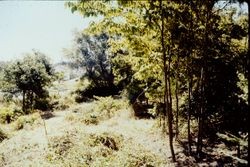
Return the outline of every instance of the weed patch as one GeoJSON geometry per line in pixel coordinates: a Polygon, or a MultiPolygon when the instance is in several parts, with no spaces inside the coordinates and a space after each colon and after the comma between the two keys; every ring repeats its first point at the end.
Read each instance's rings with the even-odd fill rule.
{"type": "Polygon", "coordinates": [[[4,141],[3,140],[8,138],[7,134],[1,129],[0,130],[0,142],[4,141]]]}
{"type": "Polygon", "coordinates": [[[30,115],[20,116],[14,123],[14,129],[17,130],[23,129],[24,127],[30,125],[28,126],[32,126],[36,124],[39,124],[40,118],[40,117],[39,113],[35,113],[30,115]]]}

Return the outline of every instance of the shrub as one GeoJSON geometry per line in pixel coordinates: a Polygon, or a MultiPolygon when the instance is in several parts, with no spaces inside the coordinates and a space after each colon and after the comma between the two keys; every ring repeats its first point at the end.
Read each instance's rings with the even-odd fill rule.
{"type": "Polygon", "coordinates": [[[77,116],[71,113],[70,113],[65,116],[65,120],[69,121],[73,121],[77,120],[77,116]]]}
{"type": "Polygon", "coordinates": [[[0,131],[0,142],[1,142],[5,139],[9,137],[7,135],[1,128],[0,131]]]}
{"type": "Polygon", "coordinates": [[[111,118],[113,116],[122,109],[124,109],[128,108],[128,102],[124,99],[114,99],[110,96],[108,97],[97,97],[97,99],[94,103],[95,109],[94,107],[94,111],[99,112],[102,117],[107,118],[111,118]]]}
{"type": "Polygon", "coordinates": [[[89,138],[88,142],[91,147],[93,147],[97,146],[102,145],[108,148],[113,150],[118,151],[121,146],[121,144],[123,140],[123,136],[114,134],[107,133],[104,133],[100,134],[91,134],[89,137],[89,138]]]}
{"type": "Polygon", "coordinates": [[[62,158],[62,157],[66,156],[66,155],[68,151],[73,145],[73,144],[70,137],[71,136],[68,132],[66,135],[57,137],[54,137],[50,140],[52,141],[49,146],[54,152],[57,156],[58,158],[62,158]]]}
{"type": "Polygon", "coordinates": [[[0,108],[0,123],[9,123],[15,120],[19,117],[24,114],[22,110],[20,109],[22,108],[19,108],[13,105],[9,105],[11,106],[5,107],[0,108]]]}
{"type": "Polygon", "coordinates": [[[69,114],[66,116],[66,120],[73,121],[78,121],[83,123],[87,125],[91,124],[95,124],[96,125],[101,121],[109,119],[118,114],[124,109],[128,109],[129,107],[128,103],[126,100],[122,99],[113,99],[113,98],[109,96],[110,97],[95,97],[98,99],[91,105],[85,106],[85,105],[72,108],[72,111],[77,114],[69,114]]]}
{"type": "Polygon", "coordinates": [[[23,129],[26,125],[31,125],[31,126],[39,122],[40,117],[39,113],[35,113],[31,115],[20,116],[15,122],[14,125],[14,129],[17,130],[23,129]]]}
{"type": "Polygon", "coordinates": [[[34,108],[39,110],[46,111],[52,109],[52,104],[50,103],[50,99],[48,98],[39,98],[41,99],[36,99],[35,101],[34,108]]]}
{"type": "Polygon", "coordinates": [[[112,162],[113,166],[117,166],[136,167],[146,166],[150,167],[167,166],[162,158],[161,158],[149,151],[145,149],[142,145],[136,144],[128,140],[119,152],[118,151],[115,157],[114,156],[112,162]]]}
{"type": "Polygon", "coordinates": [[[84,90],[79,90],[81,89],[76,90],[76,94],[75,101],[79,103],[89,101],[92,99],[94,99],[95,96],[108,97],[106,96],[117,95],[119,91],[119,89],[115,86],[113,85],[109,86],[103,85],[105,86],[100,86],[98,87],[93,84],[89,84],[84,90]]]}
{"type": "Polygon", "coordinates": [[[7,107],[4,107],[0,109],[0,123],[10,123],[14,118],[14,112],[11,108],[7,107]]]}
{"type": "Polygon", "coordinates": [[[129,139],[124,138],[122,135],[110,133],[103,133],[87,134],[83,131],[76,131],[78,132],[68,134],[65,136],[54,138],[50,141],[53,143],[50,147],[50,151],[47,155],[47,160],[54,165],[61,166],[80,166],[85,167],[89,166],[98,167],[118,167],[116,166],[133,167],[149,166],[151,167],[155,166],[159,167],[163,166],[167,166],[166,162],[160,157],[145,149],[143,146],[133,142],[129,139]]]}
{"type": "Polygon", "coordinates": [[[93,124],[96,125],[99,123],[99,114],[97,113],[89,113],[85,115],[84,115],[83,119],[80,121],[87,125],[93,124]]]}
{"type": "Polygon", "coordinates": [[[105,166],[105,161],[108,161],[113,154],[113,153],[118,151],[121,144],[123,140],[122,136],[111,134],[104,133],[98,134],[88,134],[84,133],[77,131],[79,132],[70,132],[63,136],[59,137],[55,137],[50,140],[51,142],[50,149],[47,155],[47,160],[53,164],[57,164],[59,166],[105,166]],[[96,165],[100,163],[100,165],[96,165]]]}
{"type": "Polygon", "coordinates": [[[59,99],[54,101],[53,104],[53,108],[57,110],[65,110],[69,108],[70,108],[70,106],[76,102],[73,101],[75,100],[69,97],[62,97],[59,99]]]}

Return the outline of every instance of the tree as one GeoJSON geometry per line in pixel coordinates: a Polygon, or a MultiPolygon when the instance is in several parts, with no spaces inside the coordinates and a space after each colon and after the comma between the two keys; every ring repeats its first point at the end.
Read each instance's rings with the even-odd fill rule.
{"type": "Polygon", "coordinates": [[[113,76],[111,60],[111,55],[109,55],[108,48],[108,40],[109,38],[107,34],[103,33],[99,35],[89,35],[81,33],[76,33],[75,36],[74,42],[75,48],[74,46],[71,50],[65,51],[67,57],[68,57],[74,60],[72,61],[78,62],[81,66],[85,68],[86,71],[84,75],[85,76],[91,81],[91,83],[96,85],[97,86],[108,85],[112,85],[114,81],[114,76],[113,76]]]}
{"type": "MultiPolygon", "coordinates": [[[[191,57],[192,63],[188,65],[193,69],[191,74],[194,75],[195,79],[193,83],[195,87],[191,102],[194,103],[191,106],[193,114],[198,120],[198,131],[197,154],[199,158],[202,151],[202,139],[208,135],[216,134],[212,130],[218,131],[218,127],[221,130],[226,130],[225,127],[230,127],[226,120],[237,122],[234,118],[244,118],[244,113],[246,112],[246,108],[237,108],[240,106],[245,106],[244,103],[238,102],[242,100],[234,95],[241,95],[237,85],[238,76],[236,76],[237,70],[231,66],[236,63],[240,54],[239,45],[235,43],[235,40],[241,40],[246,35],[242,27],[238,24],[234,22],[233,15],[228,20],[228,13],[223,16],[223,12],[216,13],[217,9],[214,7],[215,1],[206,1],[202,2],[198,2],[188,3],[189,4],[192,17],[192,23],[195,28],[195,35],[192,29],[188,29],[187,34],[194,34],[193,38],[188,39],[188,43],[193,43],[191,57]],[[229,113],[238,113],[238,116],[227,117],[229,113]],[[221,123],[215,127],[215,120],[221,123]],[[218,81],[218,78],[222,78],[224,76],[222,80],[218,81]],[[230,94],[225,94],[226,91],[230,94]],[[229,109],[230,107],[234,109],[229,109]]],[[[240,131],[239,126],[232,128],[233,130],[240,131]]]]}
{"type": "Polygon", "coordinates": [[[77,101],[83,101],[91,99],[94,95],[97,96],[105,96],[117,94],[119,91],[118,85],[115,85],[113,70],[113,65],[112,58],[115,56],[109,50],[109,45],[108,43],[109,37],[106,32],[101,32],[98,34],[92,35],[84,33],[75,33],[74,46],[70,49],[65,49],[65,55],[69,58],[74,62],[80,64],[78,65],[86,71],[82,76],[90,81],[89,86],[83,90],[77,90],[78,98],[77,96],[77,101]]]}
{"type": "Polygon", "coordinates": [[[44,54],[38,51],[33,50],[33,52],[26,54],[24,58],[13,62],[8,65],[4,70],[4,81],[3,91],[7,93],[13,94],[17,94],[22,93],[22,108],[25,113],[28,113],[29,109],[37,108],[40,109],[45,109],[47,108],[46,104],[41,103],[48,97],[48,93],[45,88],[50,84],[53,78],[53,70],[51,65],[48,60],[44,54]]]}
{"type": "Polygon", "coordinates": [[[158,87],[165,88],[158,92],[158,100],[161,95],[166,107],[165,114],[168,112],[168,129],[170,136],[170,144],[173,160],[175,161],[173,146],[172,115],[172,99],[170,73],[170,65],[171,59],[168,54],[170,45],[166,46],[167,36],[167,30],[164,26],[168,25],[166,20],[170,18],[170,14],[166,16],[165,14],[168,8],[165,2],[157,1],[154,5],[154,2],[141,2],[137,1],[133,3],[123,1],[119,1],[116,3],[111,3],[107,1],[107,3],[90,1],[91,2],[67,3],[69,7],[71,7],[72,11],[77,10],[83,15],[87,17],[93,15],[93,16],[102,15],[106,18],[89,28],[89,32],[96,33],[104,27],[109,34],[112,37],[110,41],[111,49],[113,53],[117,53],[121,48],[126,50],[128,54],[129,63],[135,72],[133,77],[141,81],[149,88],[148,95],[153,94],[155,90],[151,85],[157,85],[159,91],[158,87]],[[153,24],[148,19],[150,15],[156,19],[157,24],[153,24]],[[150,10],[155,11],[156,14],[148,13],[150,10]],[[120,17],[118,22],[113,16],[120,17]],[[95,6],[95,10],[91,9],[90,6],[95,6]],[[158,82],[162,83],[164,84],[155,84],[158,82]],[[125,14],[124,11],[130,11],[125,14]],[[154,31],[155,27],[157,31],[154,31]]]}
{"type": "MultiPolygon", "coordinates": [[[[168,121],[169,141],[173,159],[174,160],[174,152],[172,146],[172,140],[173,136],[172,132],[173,112],[173,100],[172,96],[175,89],[176,102],[176,108],[178,113],[178,96],[185,96],[184,109],[181,114],[187,119],[188,129],[189,154],[192,152],[191,147],[193,140],[191,134],[191,121],[197,120],[197,157],[200,158],[203,149],[203,138],[209,139],[210,135],[214,134],[213,130],[226,130],[225,125],[228,126],[228,120],[235,122],[239,119],[244,117],[244,107],[240,108],[238,106],[246,106],[239,96],[241,94],[237,86],[238,79],[237,72],[240,71],[232,66],[243,60],[239,55],[244,53],[238,48],[242,48],[241,39],[246,36],[240,24],[234,22],[232,18],[227,22],[227,16],[223,15],[223,11],[215,9],[215,5],[216,1],[204,0],[206,1],[186,1],[188,0],[177,1],[173,0],[169,1],[152,1],[118,1],[112,2],[108,1],[68,3],[72,11],[79,11],[84,17],[95,16],[103,16],[100,21],[90,25],[86,32],[93,34],[98,33],[102,30],[105,29],[111,38],[109,39],[110,49],[113,53],[117,53],[121,49],[127,52],[127,56],[120,56],[131,66],[133,71],[132,80],[136,79],[141,82],[142,87],[147,88],[146,96],[151,100],[158,102],[163,102],[165,107],[164,111],[165,117],[168,121]],[[220,122],[217,127],[211,125],[220,122]],[[220,97],[218,101],[213,100],[220,97]],[[235,119],[238,112],[237,120],[235,119]],[[230,118],[233,114],[234,118],[230,118]]],[[[235,133],[243,127],[234,127],[235,133]]],[[[176,120],[178,120],[178,114],[176,115],[176,120]]]]}

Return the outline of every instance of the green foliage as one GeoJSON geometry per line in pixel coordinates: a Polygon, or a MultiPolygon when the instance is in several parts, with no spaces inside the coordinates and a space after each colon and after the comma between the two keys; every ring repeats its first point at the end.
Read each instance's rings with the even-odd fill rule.
{"type": "Polygon", "coordinates": [[[55,75],[55,80],[58,80],[60,82],[64,79],[65,75],[65,73],[63,72],[56,72],[55,75]]]}
{"type": "Polygon", "coordinates": [[[246,147],[248,146],[247,141],[239,137],[237,137],[231,134],[227,133],[225,134],[217,133],[218,137],[224,140],[229,143],[234,145],[238,145],[238,144],[242,146],[246,147]]]}
{"type": "Polygon", "coordinates": [[[72,108],[73,112],[77,112],[77,116],[72,116],[74,115],[70,114],[66,117],[67,120],[72,121],[78,121],[83,123],[87,125],[91,124],[95,124],[96,125],[101,121],[109,119],[120,113],[123,110],[128,109],[129,107],[128,101],[125,99],[114,99],[114,98],[110,96],[108,97],[96,97],[97,99],[98,100],[94,101],[92,105],[85,107],[85,106],[78,108],[72,108]]]}
{"type": "MultiPolygon", "coordinates": [[[[70,2],[66,4],[74,12],[76,11],[85,17],[96,16],[100,16],[100,20],[91,24],[85,31],[85,33],[92,34],[100,34],[105,29],[109,36],[109,51],[114,54],[113,63],[117,63],[121,62],[121,65],[113,65],[116,83],[124,81],[128,87],[128,94],[131,101],[137,97],[139,93],[145,91],[142,95],[155,103],[164,102],[167,108],[167,112],[169,129],[172,128],[174,112],[173,104],[180,97],[187,97],[182,102],[184,107],[180,111],[183,118],[188,120],[188,124],[194,118],[198,119],[198,127],[192,126],[193,132],[198,136],[197,153],[201,152],[202,137],[208,137],[212,134],[215,135],[215,132],[227,130],[235,134],[240,131],[246,131],[248,119],[247,115],[248,107],[243,94],[238,85],[239,81],[239,73],[246,76],[247,72],[247,33],[247,18],[246,14],[237,17],[235,8],[227,8],[219,9],[215,6],[218,1],[158,1],[133,1],[133,3],[120,1],[112,3],[109,1],[101,1],[97,2],[91,1],[70,2]],[[176,98],[172,98],[175,91],[176,98]],[[128,76],[128,81],[124,78],[128,76]]],[[[171,130],[169,130],[170,140],[170,145],[172,140],[171,130]]],[[[191,130],[189,124],[187,129],[191,130]]]]}
{"type": "Polygon", "coordinates": [[[3,107],[5,108],[1,108],[0,111],[0,123],[7,123],[8,122],[9,123],[13,120],[14,116],[14,112],[9,108],[7,107],[3,107]]]}
{"type": "Polygon", "coordinates": [[[128,107],[128,101],[127,103],[126,99],[114,99],[114,98],[110,96],[108,97],[97,97],[97,100],[93,103],[95,103],[94,107],[95,106],[94,110],[98,112],[102,113],[102,115],[108,117],[106,118],[111,118],[113,116],[122,109],[127,109],[128,107]]]}
{"type": "Polygon", "coordinates": [[[44,54],[37,51],[32,51],[34,52],[30,54],[26,54],[24,58],[11,63],[4,69],[3,91],[12,94],[18,94],[16,95],[22,94],[23,102],[23,111],[28,111],[26,110],[34,108],[34,104],[37,109],[43,109],[42,103],[37,105],[34,103],[40,103],[40,99],[45,99],[48,97],[48,93],[46,89],[54,78],[53,77],[53,70],[51,65],[48,60],[44,54]]]}
{"type": "Polygon", "coordinates": [[[121,109],[125,109],[128,108],[128,104],[126,100],[122,99],[114,99],[111,97],[96,97],[99,99],[95,101],[94,102],[93,108],[89,111],[91,112],[84,113],[84,116],[82,121],[86,124],[97,124],[101,121],[104,120],[109,119],[114,116],[120,112],[121,112],[121,109]]]}
{"type": "Polygon", "coordinates": [[[17,130],[19,130],[25,128],[27,126],[31,126],[35,125],[40,124],[40,117],[39,113],[33,113],[35,114],[21,116],[19,117],[18,118],[14,123],[13,126],[14,124],[14,129],[17,130]]]}
{"type": "Polygon", "coordinates": [[[70,50],[66,50],[66,56],[73,60],[74,61],[80,65],[78,66],[84,67],[86,71],[87,72],[83,75],[88,78],[92,84],[99,85],[103,85],[110,84],[113,82],[113,78],[112,69],[110,61],[110,56],[108,52],[108,44],[107,42],[109,38],[105,33],[98,35],[89,35],[80,33],[76,33],[74,41],[74,46],[76,46],[76,48],[72,48],[70,52],[70,50]]]}
{"type": "Polygon", "coordinates": [[[145,150],[142,145],[133,146],[134,143],[128,141],[127,146],[124,146],[121,151],[123,151],[117,154],[115,158],[113,158],[114,162],[113,161],[114,166],[125,166],[130,167],[135,166],[133,167],[150,166],[164,166],[166,165],[162,159],[158,157],[154,154],[149,151],[145,150]],[[130,151],[133,150],[132,152],[130,151]]]}
{"type": "Polygon", "coordinates": [[[102,86],[101,85],[97,86],[93,84],[89,84],[84,90],[79,89],[75,91],[76,94],[75,101],[79,103],[93,100],[95,96],[99,96],[103,97],[107,96],[114,95],[118,94],[119,89],[114,85],[102,86]]]}
{"type": "Polygon", "coordinates": [[[91,166],[97,167],[106,166],[122,166],[129,167],[136,166],[134,167],[145,166],[162,166],[166,165],[163,160],[152,153],[148,151],[146,151],[144,147],[136,144],[126,139],[122,136],[117,134],[109,133],[88,134],[83,131],[77,131],[73,133],[67,133],[67,135],[60,137],[51,139],[50,151],[47,155],[47,160],[52,164],[56,164],[60,166],[80,166],[84,167],[91,166]],[[75,134],[79,134],[76,136],[75,134]]]}
{"type": "Polygon", "coordinates": [[[53,101],[52,103],[53,109],[56,110],[65,110],[69,108],[70,108],[74,103],[75,105],[73,97],[69,97],[67,96],[65,97],[55,98],[55,97],[51,100],[53,101]]]}
{"type": "Polygon", "coordinates": [[[89,35],[85,33],[76,33],[74,41],[74,47],[69,50],[65,50],[66,56],[76,63],[78,63],[81,68],[84,68],[85,72],[82,78],[86,78],[90,81],[90,85],[84,89],[81,88],[80,90],[76,91],[77,96],[76,99],[77,102],[87,101],[88,99],[92,99],[94,95],[99,96],[104,96],[113,95],[118,93],[118,88],[114,84],[114,78],[112,60],[113,56],[109,50],[109,46],[108,43],[109,37],[106,33],[102,33],[97,35],[89,35]]]}
{"type": "Polygon", "coordinates": [[[70,137],[71,134],[67,133],[63,136],[57,137],[53,137],[51,140],[50,144],[49,145],[50,149],[52,149],[55,154],[56,155],[58,156],[55,158],[61,159],[65,156],[67,156],[67,153],[69,149],[73,146],[73,144],[70,137]]]}
{"type": "Polygon", "coordinates": [[[137,1],[133,3],[112,3],[98,2],[101,6],[95,6],[93,10],[85,9],[89,6],[93,6],[95,2],[91,2],[68,3],[67,6],[74,8],[83,15],[88,17],[91,12],[95,15],[103,15],[104,18],[100,21],[93,24],[85,31],[90,34],[100,34],[104,28],[110,36],[109,43],[109,51],[116,56],[112,57],[113,69],[115,76],[115,81],[119,88],[128,88],[137,82],[130,83],[133,79],[141,81],[145,89],[145,85],[149,86],[149,88],[147,96],[154,100],[157,97],[162,96],[162,91],[161,84],[162,80],[161,59],[159,56],[160,48],[158,38],[157,29],[152,30],[147,26],[148,22],[146,19],[145,10],[148,10],[150,2],[141,1],[137,1]]]}
{"type": "Polygon", "coordinates": [[[98,135],[94,134],[90,134],[88,144],[92,147],[100,146],[101,145],[106,146],[106,147],[116,151],[118,151],[121,146],[122,140],[123,142],[123,137],[121,136],[116,135],[107,133],[105,133],[98,135]]]}
{"type": "Polygon", "coordinates": [[[7,107],[2,107],[0,110],[0,123],[9,123],[15,120],[20,116],[23,115],[23,112],[21,111],[22,110],[14,106],[9,106],[7,107]]]}

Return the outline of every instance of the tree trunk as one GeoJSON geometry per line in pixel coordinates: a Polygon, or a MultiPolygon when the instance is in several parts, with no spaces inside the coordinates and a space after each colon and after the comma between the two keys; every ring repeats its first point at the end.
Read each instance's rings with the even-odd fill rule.
{"type": "Polygon", "coordinates": [[[207,46],[209,42],[209,37],[208,35],[211,30],[210,31],[211,26],[209,23],[209,21],[211,18],[212,11],[214,4],[212,1],[207,1],[204,1],[206,13],[204,25],[205,29],[204,30],[204,35],[203,40],[204,38],[202,49],[202,64],[200,82],[201,82],[200,87],[200,108],[198,118],[198,130],[197,149],[197,158],[200,159],[201,157],[202,150],[203,144],[202,140],[203,138],[203,129],[204,119],[205,119],[204,115],[206,108],[206,101],[205,92],[207,77],[208,70],[207,68],[208,52],[208,47],[210,46],[207,46]]]}
{"type": "Polygon", "coordinates": [[[172,158],[173,162],[177,161],[175,159],[175,155],[173,145],[173,129],[172,125],[173,121],[172,104],[171,86],[170,77],[168,74],[168,85],[169,85],[168,89],[169,97],[168,95],[169,99],[167,116],[168,118],[168,125],[169,137],[170,151],[171,149],[172,158]]]}
{"type": "MultiPolygon", "coordinates": [[[[248,108],[250,108],[250,94],[249,96],[250,90],[250,83],[249,85],[250,79],[250,40],[249,42],[250,36],[250,2],[248,1],[247,0],[248,10],[248,46],[247,61],[247,69],[248,85],[248,108]]],[[[250,148],[248,145],[248,160],[250,160],[250,154],[249,156],[250,148]]],[[[250,128],[248,128],[248,134],[250,134],[250,128]]],[[[248,111],[248,120],[249,118],[249,109],[248,111]]]]}
{"type": "Polygon", "coordinates": [[[178,95],[179,91],[179,87],[178,83],[179,79],[179,57],[178,55],[177,62],[177,70],[176,74],[177,72],[176,77],[175,90],[176,106],[176,140],[178,140],[179,130],[179,125],[178,127],[179,121],[179,100],[178,95]]]}
{"type": "Polygon", "coordinates": [[[200,105],[200,109],[198,117],[198,134],[197,139],[198,137],[197,142],[197,155],[198,159],[200,159],[202,151],[202,146],[203,142],[202,144],[203,134],[203,120],[204,104],[204,70],[202,67],[201,71],[201,75],[200,80],[201,81],[200,88],[201,98],[200,105]]]}
{"type": "Polygon", "coordinates": [[[33,113],[34,107],[34,93],[35,92],[31,91],[31,109],[33,113]]]}
{"type": "Polygon", "coordinates": [[[176,103],[176,140],[178,140],[179,130],[179,124],[178,126],[179,122],[179,105],[178,90],[178,83],[176,83],[176,89],[175,93],[176,103]]]}
{"type": "Polygon", "coordinates": [[[191,155],[192,151],[191,145],[192,145],[191,129],[190,125],[191,117],[191,112],[192,108],[191,105],[191,101],[192,85],[192,78],[193,77],[189,76],[190,77],[188,85],[188,114],[187,112],[188,116],[187,120],[188,128],[187,126],[188,130],[188,154],[191,155]]]}
{"type": "Polygon", "coordinates": [[[25,106],[26,100],[25,98],[26,94],[26,90],[23,90],[23,94],[22,105],[22,109],[25,114],[26,112],[26,104],[25,106]]]}
{"type": "MultiPolygon", "coordinates": [[[[166,108],[168,114],[168,118],[169,136],[169,143],[171,151],[172,157],[172,161],[174,162],[176,161],[173,147],[173,143],[172,138],[173,140],[172,127],[172,123],[170,113],[171,112],[170,109],[171,108],[169,105],[169,91],[171,91],[168,87],[168,77],[170,77],[168,72],[169,70],[167,69],[171,67],[169,66],[168,68],[166,62],[167,62],[166,47],[165,48],[164,31],[164,14],[163,9],[162,0],[160,0],[161,19],[161,37],[162,55],[163,64],[164,82],[164,105],[166,108]]],[[[166,113],[164,113],[165,118],[166,117],[166,113]]]]}

